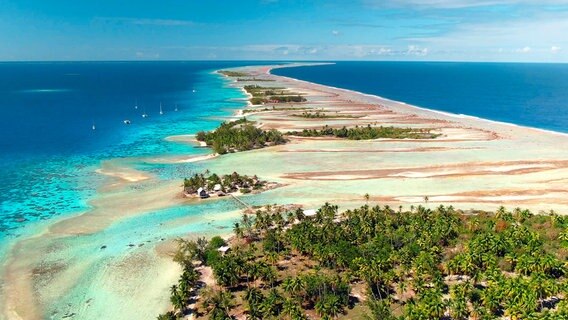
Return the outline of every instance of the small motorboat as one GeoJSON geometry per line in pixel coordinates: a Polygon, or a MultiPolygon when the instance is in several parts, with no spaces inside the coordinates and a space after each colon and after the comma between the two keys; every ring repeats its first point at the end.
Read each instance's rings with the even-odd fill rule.
{"type": "Polygon", "coordinates": [[[127,119],[123,120],[123,123],[127,125],[130,125],[131,123],[131,121],[127,119]]]}

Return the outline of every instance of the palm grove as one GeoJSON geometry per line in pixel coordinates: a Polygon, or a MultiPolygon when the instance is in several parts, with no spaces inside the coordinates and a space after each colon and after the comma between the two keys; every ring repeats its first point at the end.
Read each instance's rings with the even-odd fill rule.
{"type": "Polygon", "coordinates": [[[282,134],[276,130],[263,130],[254,126],[254,122],[248,121],[245,117],[238,120],[230,122],[224,122],[214,131],[201,131],[196,134],[196,139],[205,143],[213,149],[218,154],[262,148],[266,146],[282,144],[286,142],[282,134]]]}
{"type": "Polygon", "coordinates": [[[337,206],[326,204],[318,210],[316,216],[306,217],[301,209],[284,211],[277,207],[260,208],[255,215],[246,215],[234,226],[235,238],[231,244],[232,250],[223,255],[216,249],[225,244],[222,238],[194,241],[180,240],[175,259],[185,268],[179,284],[172,289],[172,300],[175,310],[164,315],[161,319],[174,319],[190,312],[209,319],[230,319],[243,315],[248,319],[492,319],[503,317],[511,319],[556,319],[568,317],[568,306],[564,300],[566,289],[566,252],[568,219],[555,214],[533,215],[530,211],[517,209],[511,212],[501,208],[494,213],[478,212],[467,214],[441,206],[433,211],[420,206],[409,210],[367,205],[340,213],[337,206]],[[197,261],[211,267],[217,284],[213,288],[199,286],[194,265],[197,261]],[[195,307],[190,310],[186,307],[193,302],[196,294],[200,296],[195,307]]]}

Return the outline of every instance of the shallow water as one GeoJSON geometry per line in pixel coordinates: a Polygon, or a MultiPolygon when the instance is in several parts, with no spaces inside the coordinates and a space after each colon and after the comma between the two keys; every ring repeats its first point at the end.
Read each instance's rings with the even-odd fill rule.
{"type": "MultiPolygon", "coordinates": [[[[166,141],[165,137],[178,134],[187,134],[214,128],[220,121],[220,117],[226,116],[244,103],[242,91],[227,87],[227,80],[211,73],[215,69],[241,65],[243,63],[169,62],[161,63],[0,63],[0,132],[0,181],[0,242],[6,236],[16,236],[23,225],[87,209],[87,199],[93,197],[103,178],[93,173],[103,159],[165,155],[195,155],[208,153],[208,149],[200,149],[188,144],[166,141]],[[160,101],[163,105],[164,115],[158,114],[160,101]],[[124,119],[131,119],[132,125],[123,124],[124,119]],[[150,116],[145,119],[140,116],[145,112],[150,116]],[[173,111],[177,103],[178,111],[173,111]],[[91,130],[94,123],[96,130],[91,130]]],[[[163,179],[179,179],[198,167],[192,164],[167,165],[150,165],[141,163],[134,166],[154,173],[163,179]]]]}
{"type": "MultiPolygon", "coordinates": [[[[142,315],[152,318],[164,308],[164,291],[177,276],[172,270],[171,259],[155,253],[164,240],[180,236],[222,234],[230,232],[232,224],[238,216],[239,205],[228,199],[140,212],[132,216],[111,221],[109,225],[93,232],[73,234],[50,233],[46,226],[90,209],[90,201],[114,195],[107,185],[114,180],[94,172],[108,161],[113,166],[123,166],[130,170],[139,170],[154,178],[149,181],[117,192],[129,192],[135,200],[137,192],[162,187],[170,181],[178,181],[205,168],[202,163],[159,164],[148,160],[180,156],[186,157],[206,154],[211,151],[184,142],[166,141],[166,137],[212,129],[244,104],[242,91],[228,86],[229,81],[211,71],[244,64],[229,62],[182,62],[178,63],[102,63],[0,64],[0,109],[5,115],[0,122],[1,141],[0,172],[0,252],[3,263],[7,262],[7,250],[13,242],[20,244],[10,257],[24,278],[32,272],[34,294],[42,318],[59,318],[72,315],[83,319],[120,318],[122,313],[142,315]],[[140,302],[130,294],[137,291],[153,290],[152,300],[140,308],[140,302]],[[34,235],[49,233],[41,242],[34,242],[34,235]],[[160,100],[163,104],[164,115],[158,113],[160,100]],[[132,125],[124,125],[123,119],[131,119],[132,125]],[[149,114],[148,118],[140,117],[143,112],[149,114]]],[[[121,208],[115,208],[117,217],[122,214],[121,208]]],[[[81,230],[80,224],[73,229],[81,230]]]]}

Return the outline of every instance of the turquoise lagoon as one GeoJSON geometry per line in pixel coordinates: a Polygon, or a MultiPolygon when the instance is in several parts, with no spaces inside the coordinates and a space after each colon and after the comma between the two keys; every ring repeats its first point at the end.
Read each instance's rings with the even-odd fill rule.
{"type": "Polygon", "coordinates": [[[210,151],[185,143],[166,141],[165,138],[172,135],[191,134],[201,130],[213,129],[225,117],[244,104],[242,91],[226,86],[229,81],[211,72],[218,69],[242,65],[236,62],[195,62],[77,63],[0,63],[0,107],[3,115],[0,119],[0,182],[0,240],[18,236],[31,224],[88,209],[88,200],[94,196],[105,177],[94,173],[103,160],[131,157],[130,164],[136,168],[148,171],[164,179],[180,179],[199,168],[198,164],[161,165],[145,163],[142,158],[155,156],[196,155],[205,154],[210,151]],[[163,105],[164,115],[159,115],[159,103],[163,105]],[[123,120],[131,120],[132,125],[124,125],[123,120]],[[140,117],[145,112],[149,118],[140,117]]]}

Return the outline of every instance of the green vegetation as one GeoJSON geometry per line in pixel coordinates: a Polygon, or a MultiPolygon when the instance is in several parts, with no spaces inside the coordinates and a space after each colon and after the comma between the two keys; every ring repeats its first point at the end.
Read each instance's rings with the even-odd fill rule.
{"type": "Polygon", "coordinates": [[[258,190],[266,185],[266,181],[262,181],[256,176],[250,177],[246,175],[241,175],[235,172],[234,173],[219,176],[215,173],[211,174],[208,173],[204,174],[195,173],[192,177],[183,179],[183,191],[187,194],[195,194],[200,187],[210,191],[215,189],[215,185],[219,185],[221,189],[216,191],[226,192],[230,193],[240,191],[243,193],[248,193],[252,190],[258,190]]]}
{"type": "Polygon", "coordinates": [[[268,103],[289,103],[294,102],[298,103],[307,101],[307,99],[306,99],[301,96],[290,96],[286,95],[288,96],[271,96],[268,98],[264,96],[260,97],[259,96],[255,97],[252,97],[250,100],[251,104],[256,105],[258,105],[268,103]]]}
{"type": "Polygon", "coordinates": [[[218,176],[216,173],[210,174],[209,173],[203,174],[194,174],[192,177],[184,179],[184,192],[187,194],[195,194],[199,188],[203,188],[207,190],[214,190],[215,185],[220,185],[221,189],[217,191],[232,193],[240,190],[242,193],[248,193],[252,190],[256,190],[260,189],[266,185],[266,181],[262,181],[256,176],[250,177],[246,175],[241,175],[235,172],[231,174],[218,176]]]}
{"type": "Polygon", "coordinates": [[[224,154],[228,152],[243,151],[261,148],[272,145],[284,144],[286,141],[282,134],[276,130],[264,130],[254,127],[254,122],[248,121],[245,117],[236,121],[222,123],[216,130],[211,132],[201,131],[197,133],[196,138],[199,141],[203,141],[217,153],[224,154]]]}
{"type": "Polygon", "coordinates": [[[269,101],[270,102],[284,103],[297,102],[295,103],[304,102],[308,100],[300,95],[292,95],[276,96],[272,95],[274,96],[270,96],[269,101]]]}
{"type": "Polygon", "coordinates": [[[265,98],[261,97],[253,97],[248,100],[254,105],[260,105],[265,103],[268,101],[265,98]]]}
{"type": "Polygon", "coordinates": [[[239,78],[238,77],[237,82],[251,81],[256,82],[272,82],[276,80],[270,79],[261,79],[253,77],[254,78],[239,78]]]}
{"type": "Polygon", "coordinates": [[[353,140],[366,140],[382,138],[401,139],[430,139],[438,137],[440,135],[431,133],[431,129],[400,128],[396,127],[371,127],[370,125],[361,127],[357,126],[353,128],[348,128],[344,127],[340,129],[332,128],[326,125],[321,130],[313,129],[305,129],[302,131],[293,131],[285,133],[288,135],[307,137],[321,137],[328,136],[353,140]]]}
{"type": "Polygon", "coordinates": [[[180,319],[189,312],[188,305],[195,301],[198,290],[202,297],[203,303],[208,309],[212,319],[227,319],[231,296],[224,292],[215,295],[208,294],[207,290],[200,289],[204,284],[199,281],[200,275],[196,269],[192,261],[194,258],[200,260],[205,260],[209,258],[212,262],[216,257],[221,257],[217,249],[226,244],[222,238],[218,237],[213,237],[210,241],[200,238],[196,241],[187,241],[182,239],[178,239],[178,250],[172,259],[181,265],[183,272],[177,283],[170,288],[170,301],[174,310],[158,316],[158,320],[171,320],[180,319]]]}
{"type": "MultiPolygon", "coordinates": [[[[289,213],[273,206],[258,210],[254,216],[245,215],[234,227],[235,236],[229,252],[221,254],[216,248],[226,243],[221,239],[190,241],[181,240],[174,259],[185,268],[179,286],[194,292],[194,278],[186,275],[185,267],[198,260],[211,267],[219,288],[204,288],[194,311],[199,319],[229,319],[244,313],[248,319],[494,319],[564,319],[568,317],[566,262],[568,254],[568,218],[553,214],[534,215],[528,210],[516,209],[511,212],[502,207],[494,213],[478,212],[469,215],[442,205],[433,211],[423,207],[394,210],[387,206],[365,206],[339,213],[337,206],[326,204],[313,216],[306,217],[301,209],[289,213]]],[[[178,302],[178,290],[172,290],[173,316],[181,316],[188,306],[178,302]]]]}
{"type": "Polygon", "coordinates": [[[226,76],[233,77],[244,77],[249,76],[249,74],[242,72],[231,71],[225,70],[221,70],[217,72],[226,76]]]}
{"type": "Polygon", "coordinates": [[[325,118],[360,118],[364,116],[349,115],[345,114],[330,114],[317,110],[319,111],[311,112],[303,112],[300,114],[292,114],[292,116],[314,119],[325,118]]]}
{"type": "Polygon", "coordinates": [[[242,88],[246,91],[253,96],[263,96],[276,95],[281,94],[279,95],[284,95],[284,91],[282,90],[285,88],[277,87],[264,87],[256,85],[246,85],[242,88]],[[281,91],[276,91],[279,90],[281,91]]]}
{"type": "Polygon", "coordinates": [[[268,107],[263,108],[245,109],[244,108],[243,113],[261,112],[272,111],[282,111],[301,110],[306,110],[310,108],[294,107],[283,107],[277,108],[274,106],[270,107],[272,108],[266,108],[268,107]]]}
{"type": "Polygon", "coordinates": [[[246,85],[242,88],[254,97],[249,100],[253,105],[257,105],[271,102],[274,103],[303,102],[308,101],[298,93],[291,92],[282,90],[285,88],[271,87],[264,87],[256,85],[246,85]]]}

